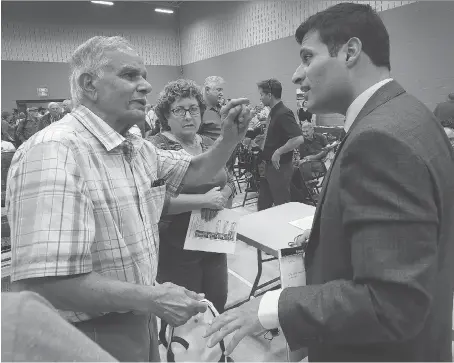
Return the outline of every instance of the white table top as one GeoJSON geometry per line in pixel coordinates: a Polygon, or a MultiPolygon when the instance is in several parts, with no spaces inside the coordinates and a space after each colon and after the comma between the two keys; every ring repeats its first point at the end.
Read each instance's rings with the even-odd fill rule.
{"type": "Polygon", "coordinates": [[[288,223],[315,214],[315,207],[301,203],[291,202],[245,216],[240,219],[236,238],[258,249],[278,258],[278,250],[284,248],[289,247],[287,243],[293,241],[295,237],[304,231],[288,223]]]}

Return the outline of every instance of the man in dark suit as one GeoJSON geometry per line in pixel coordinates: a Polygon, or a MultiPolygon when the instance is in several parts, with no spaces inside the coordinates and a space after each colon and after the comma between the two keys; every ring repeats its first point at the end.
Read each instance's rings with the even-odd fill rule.
{"type": "Polygon", "coordinates": [[[451,337],[454,243],[454,154],[439,122],[425,106],[390,78],[389,36],[380,18],[369,5],[342,3],[309,17],[296,31],[302,63],[293,76],[293,81],[306,91],[309,111],[317,113],[341,113],[346,115],[345,128],[347,133],[338,149],[336,157],[325,179],[306,250],[305,258],[307,286],[273,291],[217,318],[207,332],[213,343],[226,334],[235,333],[226,353],[230,353],[245,335],[280,326],[291,349],[309,347],[309,361],[451,361],[451,337]]]}
{"type": "Polygon", "coordinates": [[[264,176],[260,182],[260,188],[257,206],[259,211],[278,205],[290,202],[290,187],[293,170],[292,159],[293,161],[293,150],[297,148],[304,142],[304,138],[292,111],[284,105],[281,99],[282,93],[282,85],[277,79],[270,79],[262,81],[257,84],[260,95],[260,100],[264,106],[270,106],[269,120],[264,131],[264,145],[262,155],[264,166],[264,176]]]}

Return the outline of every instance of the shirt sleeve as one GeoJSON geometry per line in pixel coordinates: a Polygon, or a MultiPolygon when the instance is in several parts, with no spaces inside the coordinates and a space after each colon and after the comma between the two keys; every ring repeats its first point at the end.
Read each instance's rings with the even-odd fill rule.
{"type": "Polygon", "coordinates": [[[258,313],[258,317],[261,324],[265,329],[274,329],[279,327],[279,320],[278,311],[279,299],[282,292],[282,288],[278,290],[275,290],[265,293],[260,303],[258,313]]]}
{"type": "Polygon", "coordinates": [[[90,249],[95,236],[95,226],[92,205],[84,179],[70,149],[58,142],[45,142],[35,146],[14,158],[8,175],[7,196],[7,212],[11,230],[12,262],[11,277],[12,281],[30,278],[50,276],[64,276],[92,272],[92,262],[90,249]]]}
{"type": "Polygon", "coordinates": [[[283,129],[285,134],[288,138],[289,139],[291,139],[295,137],[302,136],[302,132],[295,119],[293,112],[289,110],[283,114],[282,115],[279,119],[279,123],[283,129]]]}
{"type": "Polygon", "coordinates": [[[191,155],[187,153],[183,150],[177,151],[164,150],[155,148],[157,156],[157,172],[158,178],[166,180],[167,192],[173,197],[177,196],[181,191],[183,187],[183,183],[182,182],[190,165],[192,159],[191,155]]]}

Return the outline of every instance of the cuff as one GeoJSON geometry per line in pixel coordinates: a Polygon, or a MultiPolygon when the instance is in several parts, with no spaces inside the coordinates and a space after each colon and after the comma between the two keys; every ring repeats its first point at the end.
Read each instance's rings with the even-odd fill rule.
{"type": "Polygon", "coordinates": [[[265,294],[262,299],[259,306],[258,315],[259,320],[261,324],[264,328],[269,330],[277,328],[280,326],[278,312],[278,305],[281,292],[282,294],[282,289],[270,291],[265,294]]]}

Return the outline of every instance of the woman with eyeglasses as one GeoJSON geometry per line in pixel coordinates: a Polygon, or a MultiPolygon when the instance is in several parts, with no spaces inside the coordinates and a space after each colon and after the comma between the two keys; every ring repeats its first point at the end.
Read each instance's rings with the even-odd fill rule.
{"type": "MultiPolygon", "coordinates": [[[[222,210],[235,191],[233,178],[226,169],[222,169],[213,180],[207,180],[204,184],[190,190],[184,189],[184,193],[176,198],[171,198],[168,204],[166,215],[162,217],[159,225],[160,234],[159,262],[157,279],[158,283],[171,282],[199,293],[204,293],[206,298],[211,301],[219,312],[223,311],[227,299],[228,281],[226,255],[199,251],[191,251],[183,249],[190,217],[192,210],[202,210],[202,217],[208,220],[214,218],[218,210],[222,210]]],[[[192,155],[197,155],[207,150],[214,143],[210,138],[197,134],[205,107],[199,85],[190,80],[181,79],[167,84],[159,96],[155,110],[161,125],[161,132],[148,138],[156,147],[168,150],[182,150],[192,155]]]]}

